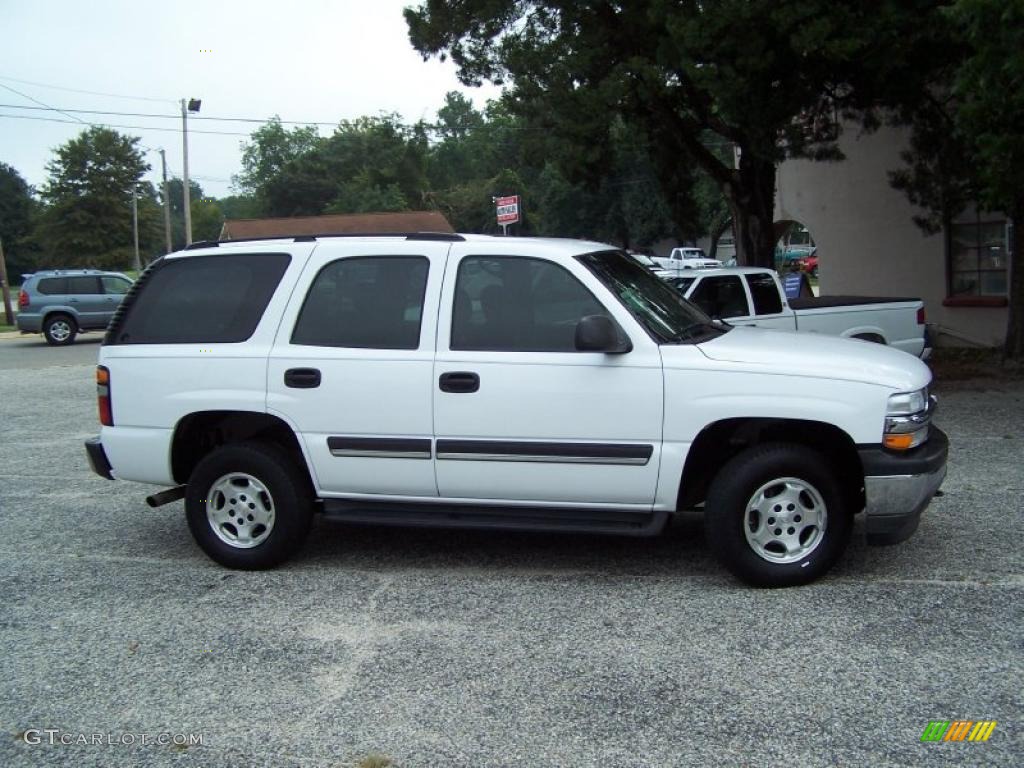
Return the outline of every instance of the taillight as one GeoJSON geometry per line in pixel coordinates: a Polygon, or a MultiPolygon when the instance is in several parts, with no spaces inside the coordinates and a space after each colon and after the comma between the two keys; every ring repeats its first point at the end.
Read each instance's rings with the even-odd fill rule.
{"type": "Polygon", "coordinates": [[[23,289],[19,291],[18,300],[18,304],[19,310],[25,310],[29,305],[29,297],[26,291],[23,289]]]}
{"type": "Polygon", "coordinates": [[[111,394],[110,391],[110,374],[108,369],[103,366],[98,366],[96,371],[97,393],[97,399],[99,418],[100,423],[104,426],[113,426],[111,394]]]}
{"type": "Polygon", "coordinates": [[[924,305],[917,310],[917,325],[926,325],[926,314],[924,305]]]}

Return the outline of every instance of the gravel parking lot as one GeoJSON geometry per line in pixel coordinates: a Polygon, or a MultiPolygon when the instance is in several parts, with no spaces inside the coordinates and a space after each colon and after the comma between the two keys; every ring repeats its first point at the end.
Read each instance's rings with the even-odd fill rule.
{"type": "MultiPolygon", "coordinates": [[[[389,756],[396,766],[847,766],[966,765],[1020,766],[1024,749],[1024,569],[1020,535],[1024,521],[1024,385],[973,381],[942,388],[939,422],[952,439],[950,475],[913,540],[895,548],[869,549],[857,541],[831,576],[809,587],[766,592],[742,588],[710,559],[698,517],[684,519],[662,538],[650,540],[356,528],[320,519],[301,557],[271,573],[230,573],[207,560],[190,539],[180,502],[153,511],[143,504],[149,486],[103,480],[89,473],[81,443],[96,431],[91,365],[56,365],[4,369],[0,378],[0,585],[0,726],[0,766],[354,766],[371,753],[389,756]],[[998,720],[987,743],[920,743],[925,725],[935,719],[998,720]],[[25,743],[24,732],[53,728],[70,737],[82,733],[135,743],[71,745],[25,743]],[[202,734],[202,745],[140,744],[160,734],[202,734]]],[[[0,339],[0,359],[13,351],[0,339]]]]}

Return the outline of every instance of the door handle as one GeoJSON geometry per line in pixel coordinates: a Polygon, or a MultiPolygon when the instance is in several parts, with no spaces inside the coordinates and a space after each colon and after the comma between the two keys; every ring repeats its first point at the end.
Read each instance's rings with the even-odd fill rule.
{"type": "Polygon", "coordinates": [[[478,374],[471,372],[449,372],[441,374],[439,378],[439,386],[441,391],[453,393],[472,393],[479,390],[480,380],[478,374]]]}
{"type": "Polygon", "coordinates": [[[315,388],[319,386],[321,382],[321,373],[318,369],[310,368],[293,368],[285,371],[284,376],[284,382],[287,387],[296,388],[315,388]]]}

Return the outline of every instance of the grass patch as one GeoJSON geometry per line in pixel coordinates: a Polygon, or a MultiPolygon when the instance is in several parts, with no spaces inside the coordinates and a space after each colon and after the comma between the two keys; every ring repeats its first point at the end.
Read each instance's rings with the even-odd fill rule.
{"type": "Polygon", "coordinates": [[[381,754],[373,753],[363,758],[356,764],[356,768],[393,768],[394,764],[391,758],[381,754]]]}

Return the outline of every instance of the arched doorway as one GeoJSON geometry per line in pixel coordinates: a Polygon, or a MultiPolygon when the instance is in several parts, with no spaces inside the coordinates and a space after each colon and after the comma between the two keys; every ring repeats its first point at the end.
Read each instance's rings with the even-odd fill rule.
{"type": "Polygon", "coordinates": [[[818,262],[817,247],[813,235],[807,226],[796,220],[781,220],[774,224],[776,240],[775,253],[775,269],[781,273],[803,271],[816,280],[818,273],[818,262]]]}

